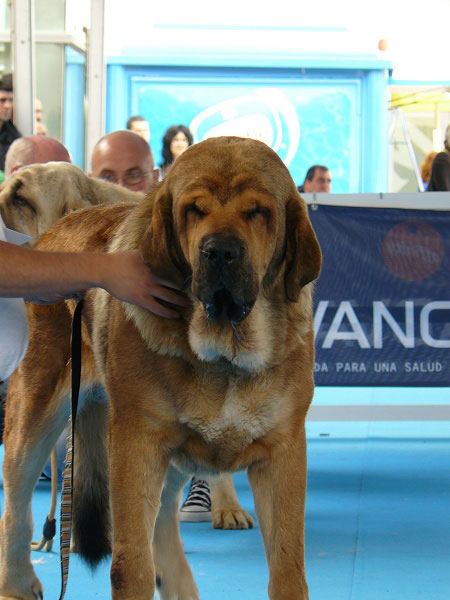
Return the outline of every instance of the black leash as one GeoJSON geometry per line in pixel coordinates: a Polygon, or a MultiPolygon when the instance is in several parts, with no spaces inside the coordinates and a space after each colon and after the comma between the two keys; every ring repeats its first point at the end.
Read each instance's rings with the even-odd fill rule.
{"type": "Polygon", "coordinates": [[[60,531],[60,545],[61,577],[62,581],[60,597],[59,600],[63,600],[65,594],[68,578],[72,524],[73,482],[74,447],[75,437],[75,428],[81,377],[81,359],[82,337],[81,332],[82,320],[83,298],[77,304],[74,313],[72,323],[71,348],[71,431],[68,441],[67,452],[61,494],[60,531]]]}

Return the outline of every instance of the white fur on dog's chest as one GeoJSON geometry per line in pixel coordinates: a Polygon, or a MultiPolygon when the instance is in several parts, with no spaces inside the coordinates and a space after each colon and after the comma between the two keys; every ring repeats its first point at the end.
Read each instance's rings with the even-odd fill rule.
{"type": "Polygon", "coordinates": [[[254,399],[249,403],[248,394],[237,386],[230,384],[222,403],[217,406],[217,411],[209,411],[209,418],[204,420],[204,413],[198,418],[194,415],[190,415],[184,422],[201,434],[207,443],[219,443],[226,439],[233,440],[233,444],[244,446],[263,436],[273,427],[279,406],[279,398],[260,398],[258,403],[254,399]]]}

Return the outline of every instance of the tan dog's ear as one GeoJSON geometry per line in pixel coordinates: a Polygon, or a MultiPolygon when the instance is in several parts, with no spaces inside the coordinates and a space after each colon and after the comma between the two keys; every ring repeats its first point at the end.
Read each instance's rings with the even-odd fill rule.
{"type": "Polygon", "coordinates": [[[176,283],[182,289],[192,272],[183,256],[174,228],[172,212],[172,198],[167,187],[163,184],[156,192],[156,196],[153,204],[150,224],[143,237],[140,248],[145,263],[149,265],[153,272],[160,277],[176,283]]]}
{"type": "Polygon", "coordinates": [[[87,175],[81,171],[77,170],[73,172],[77,191],[82,199],[92,205],[107,204],[115,202],[125,202],[129,201],[134,202],[139,201],[145,197],[145,193],[132,191],[124,187],[110,183],[99,178],[95,178],[87,175]]]}
{"type": "Polygon", "coordinates": [[[286,251],[285,290],[287,299],[292,302],[297,302],[302,287],[314,280],[319,276],[321,265],[321,252],[320,247],[308,216],[306,205],[298,193],[289,198],[286,208],[286,229],[287,247],[286,251]]]}

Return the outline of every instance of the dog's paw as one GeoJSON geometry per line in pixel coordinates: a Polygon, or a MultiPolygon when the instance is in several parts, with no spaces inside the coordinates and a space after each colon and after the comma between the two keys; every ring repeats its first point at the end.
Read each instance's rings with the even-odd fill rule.
{"type": "Polygon", "coordinates": [[[0,600],[43,600],[44,596],[42,587],[39,582],[31,590],[30,594],[10,595],[0,595],[0,600]]]}
{"type": "Polygon", "coordinates": [[[158,574],[156,577],[156,592],[157,590],[159,600],[200,600],[197,588],[193,579],[192,576],[185,578],[177,585],[175,581],[169,576],[164,578],[158,574]]]}
{"type": "Polygon", "coordinates": [[[25,586],[20,582],[19,586],[15,585],[11,586],[7,585],[2,585],[0,589],[0,600],[43,600],[44,596],[43,592],[43,588],[39,580],[35,576],[33,583],[29,587],[25,586]]]}
{"type": "Polygon", "coordinates": [[[217,509],[212,511],[212,526],[217,529],[236,530],[248,529],[253,528],[254,524],[253,518],[242,508],[228,508],[226,509],[217,509]]]}

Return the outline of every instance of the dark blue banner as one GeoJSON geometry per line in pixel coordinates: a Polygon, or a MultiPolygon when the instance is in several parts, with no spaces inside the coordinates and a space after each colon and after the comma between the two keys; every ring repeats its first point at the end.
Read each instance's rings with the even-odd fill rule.
{"type": "Polygon", "coordinates": [[[365,208],[315,205],[309,208],[309,214],[323,252],[323,268],[314,293],[316,345],[315,381],[317,385],[374,386],[450,386],[450,211],[365,208]]]}

